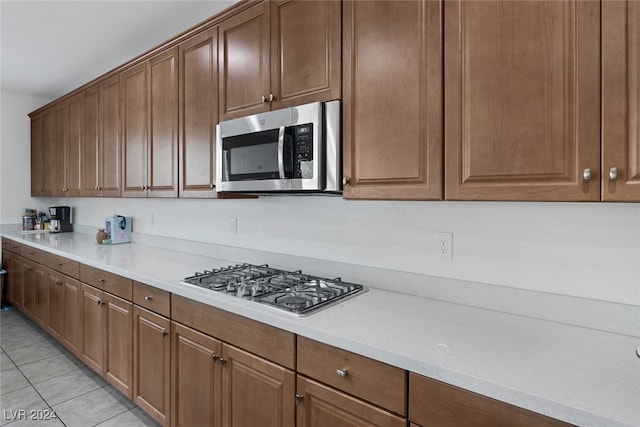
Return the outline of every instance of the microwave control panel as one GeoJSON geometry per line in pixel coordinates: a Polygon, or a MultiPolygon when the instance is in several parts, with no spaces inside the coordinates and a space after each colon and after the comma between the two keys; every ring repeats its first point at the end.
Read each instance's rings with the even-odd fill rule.
{"type": "Polygon", "coordinates": [[[299,125],[293,127],[293,162],[294,166],[293,174],[293,178],[309,179],[313,177],[313,166],[314,160],[313,155],[314,151],[313,146],[313,126],[312,122],[307,124],[299,125]]]}

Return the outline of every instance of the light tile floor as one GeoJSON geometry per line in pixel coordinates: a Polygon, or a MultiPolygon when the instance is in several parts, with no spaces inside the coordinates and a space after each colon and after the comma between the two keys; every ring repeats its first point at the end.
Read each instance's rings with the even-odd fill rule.
{"type": "Polygon", "coordinates": [[[120,427],[159,426],[156,422],[115,389],[24,315],[16,310],[2,310],[0,314],[0,426],[19,426],[120,427]]]}

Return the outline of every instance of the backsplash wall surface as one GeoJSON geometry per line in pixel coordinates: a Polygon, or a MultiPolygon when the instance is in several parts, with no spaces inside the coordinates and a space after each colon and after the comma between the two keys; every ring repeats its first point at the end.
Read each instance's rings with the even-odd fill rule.
{"type": "Polygon", "coordinates": [[[97,199],[74,198],[56,199],[58,203],[74,206],[75,223],[98,227],[106,216],[116,213],[133,216],[134,232],[301,256],[409,272],[628,304],[640,305],[640,204],[559,203],[441,202],[346,201],[335,197],[274,196],[251,200],[97,199]],[[439,231],[453,232],[453,261],[439,260],[436,255],[435,233],[439,231]],[[237,235],[231,231],[229,218],[237,218],[237,235]]]}

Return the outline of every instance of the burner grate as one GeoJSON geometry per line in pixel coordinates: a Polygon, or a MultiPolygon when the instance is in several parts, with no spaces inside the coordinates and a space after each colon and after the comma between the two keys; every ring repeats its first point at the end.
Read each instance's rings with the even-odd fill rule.
{"type": "Polygon", "coordinates": [[[250,300],[286,311],[300,316],[367,290],[361,285],[342,281],[340,278],[330,279],[304,274],[300,271],[289,271],[272,268],[267,265],[254,265],[245,263],[196,273],[192,276],[183,279],[182,283],[193,285],[234,296],[250,300]]]}

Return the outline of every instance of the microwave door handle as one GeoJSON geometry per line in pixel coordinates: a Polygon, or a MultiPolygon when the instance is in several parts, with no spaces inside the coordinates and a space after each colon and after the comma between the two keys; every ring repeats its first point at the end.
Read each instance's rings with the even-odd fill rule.
{"type": "Polygon", "coordinates": [[[278,147],[278,162],[279,174],[281,180],[286,178],[285,174],[284,165],[284,144],[285,126],[279,128],[278,147]]]}

